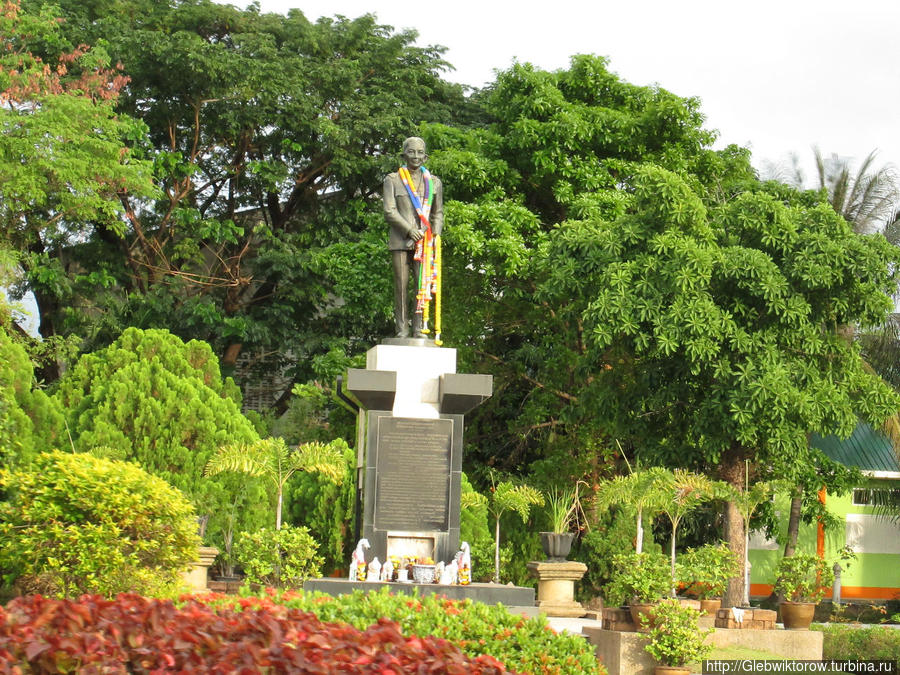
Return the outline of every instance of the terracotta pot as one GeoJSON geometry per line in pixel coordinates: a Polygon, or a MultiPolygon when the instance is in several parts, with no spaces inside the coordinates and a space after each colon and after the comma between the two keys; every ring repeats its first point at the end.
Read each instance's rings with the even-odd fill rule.
{"type": "Polygon", "coordinates": [[[792,630],[808,630],[812,622],[815,611],[816,603],[808,602],[784,602],[780,604],[781,617],[785,629],[792,630]]]}
{"type": "Polygon", "coordinates": [[[716,598],[712,599],[700,599],[700,610],[706,616],[715,616],[717,610],[721,608],[721,598],[716,598]]]}
{"type": "Polygon", "coordinates": [[[690,669],[683,666],[668,666],[658,665],[654,667],[654,675],[690,675],[690,669]]]}
{"type": "Polygon", "coordinates": [[[653,625],[653,620],[652,613],[657,603],[634,603],[628,606],[635,627],[638,632],[649,632],[653,625]],[[641,616],[647,617],[646,621],[641,623],[641,616]]]}
{"type": "Polygon", "coordinates": [[[564,533],[542,532],[540,534],[543,551],[549,562],[564,562],[569,554],[575,535],[568,532],[564,533]]]}

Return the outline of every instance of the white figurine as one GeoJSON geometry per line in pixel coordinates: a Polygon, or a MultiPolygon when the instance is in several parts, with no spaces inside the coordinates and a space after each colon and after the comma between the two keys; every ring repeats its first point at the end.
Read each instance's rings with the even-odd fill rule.
{"type": "Polygon", "coordinates": [[[351,557],[349,573],[349,580],[354,581],[362,581],[366,580],[366,572],[365,549],[369,549],[370,545],[367,539],[363,538],[358,543],[351,557]]]}

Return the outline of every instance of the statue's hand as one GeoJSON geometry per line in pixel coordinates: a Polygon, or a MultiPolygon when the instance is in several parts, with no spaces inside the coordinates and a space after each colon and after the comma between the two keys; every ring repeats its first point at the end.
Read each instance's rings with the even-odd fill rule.
{"type": "Polygon", "coordinates": [[[423,237],[423,233],[416,228],[412,228],[409,233],[409,237],[414,241],[420,241],[423,237]]]}

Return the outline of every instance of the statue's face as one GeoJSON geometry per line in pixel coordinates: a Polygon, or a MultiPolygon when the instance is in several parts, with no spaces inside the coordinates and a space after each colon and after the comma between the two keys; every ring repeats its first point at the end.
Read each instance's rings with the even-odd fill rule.
{"type": "Polygon", "coordinates": [[[423,165],[427,157],[424,142],[418,140],[414,140],[409,142],[404,150],[403,156],[409,170],[417,170],[423,165]]]}

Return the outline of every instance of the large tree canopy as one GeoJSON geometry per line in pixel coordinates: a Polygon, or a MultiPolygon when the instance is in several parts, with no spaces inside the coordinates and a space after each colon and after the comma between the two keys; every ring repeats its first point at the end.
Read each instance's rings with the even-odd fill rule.
{"type": "Polygon", "coordinates": [[[123,239],[92,237],[75,253],[106,273],[107,292],[96,287],[84,295],[87,302],[106,311],[106,323],[89,322],[85,313],[65,329],[82,331],[104,344],[124,325],[169,326],[183,336],[209,340],[229,366],[245,344],[257,350],[293,351],[297,358],[324,354],[352,337],[364,340],[379,333],[390,317],[387,265],[371,265],[382,244],[366,232],[372,222],[380,230],[380,218],[370,203],[403,138],[422,120],[447,121],[464,105],[461,87],[443,82],[438,75],[446,66],[439,49],[414,47],[414,33],[378,25],[373,17],[322,19],[313,24],[297,9],[284,16],[197,0],[168,4],[133,1],[111,4],[60,1],[70,39],[102,41],[130,78],[118,107],[150,126],[145,151],[153,160],[161,198],[151,201],[120,192],[128,221],[123,239]]]}
{"type": "Polygon", "coordinates": [[[495,396],[475,413],[472,430],[479,458],[514,469],[556,448],[566,456],[583,451],[594,457],[605,433],[607,413],[597,408],[595,378],[608,363],[589,346],[583,315],[589,301],[590,272],[578,257],[553,258],[559,273],[581,289],[578,293],[552,297],[536,295],[548,270],[548,246],[565,223],[617,218],[625,213],[633,202],[633,175],[642,166],[660,166],[679,174],[707,201],[714,202],[731,195],[737,185],[754,179],[746,151],[732,147],[720,152],[709,149],[715,134],[703,129],[698,100],[681,98],[661,88],[630,85],[609,71],[604,58],[577,55],[568,70],[549,73],[524,64],[500,74],[495,85],[482,98],[492,122],[485,128],[466,131],[433,124],[423,129],[433,156],[429,166],[446,182],[446,338],[449,344],[465,345],[466,368],[496,374],[495,396]]]}

